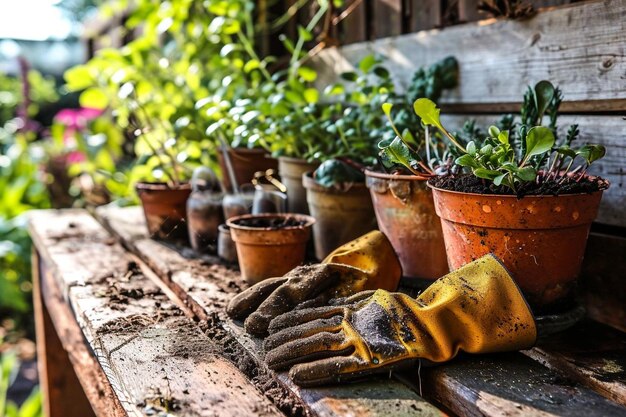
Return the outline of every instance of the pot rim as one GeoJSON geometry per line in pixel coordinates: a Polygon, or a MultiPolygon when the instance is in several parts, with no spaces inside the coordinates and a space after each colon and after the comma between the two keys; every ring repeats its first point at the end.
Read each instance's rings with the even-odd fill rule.
{"type": "Polygon", "coordinates": [[[450,190],[434,186],[427,182],[427,186],[432,189],[443,193],[448,193],[458,195],[469,195],[493,198],[500,198],[504,199],[513,198],[517,200],[520,200],[528,198],[536,198],[541,199],[546,198],[565,197],[588,196],[603,192],[610,187],[610,182],[607,180],[598,176],[587,176],[590,178],[598,178],[606,183],[607,187],[590,193],[579,193],[559,194],[555,195],[551,194],[545,195],[530,194],[519,197],[517,195],[501,194],[489,194],[465,192],[450,190]]]}
{"type": "Polygon", "coordinates": [[[428,181],[429,178],[425,177],[421,177],[414,175],[396,174],[392,174],[384,173],[366,169],[364,172],[366,176],[380,179],[391,180],[396,180],[419,181],[428,181]]]}
{"type": "Polygon", "coordinates": [[[281,231],[304,230],[311,227],[316,221],[314,217],[296,213],[263,213],[261,214],[246,214],[233,217],[227,219],[225,225],[232,229],[251,231],[261,231],[265,232],[272,231],[280,232],[281,231]],[[304,225],[296,226],[289,226],[281,228],[253,227],[236,224],[235,222],[241,220],[259,218],[285,218],[288,217],[292,217],[307,221],[304,225]]]}
{"type": "Polygon", "coordinates": [[[357,192],[361,189],[366,189],[368,188],[365,181],[361,182],[356,182],[352,183],[348,189],[344,190],[339,189],[332,187],[328,188],[321,185],[313,178],[314,171],[308,171],[302,174],[302,184],[305,189],[311,189],[315,191],[328,193],[333,194],[346,194],[352,192],[357,192]]]}
{"type": "Polygon", "coordinates": [[[191,190],[191,183],[187,181],[181,183],[175,188],[171,188],[164,182],[160,182],[154,181],[156,182],[146,181],[140,181],[135,184],[135,190],[162,191],[182,191],[191,190]]]}
{"type": "Polygon", "coordinates": [[[320,164],[321,162],[322,161],[315,160],[311,162],[310,162],[303,158],[282,155],[277,157],[278,160],[290,163],[299,164],[320,164]]]}

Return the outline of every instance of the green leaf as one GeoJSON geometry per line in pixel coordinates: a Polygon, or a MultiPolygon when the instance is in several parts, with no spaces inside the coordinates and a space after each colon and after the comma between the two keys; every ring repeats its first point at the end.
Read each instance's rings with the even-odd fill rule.
{"type": "Polygon", "coordinates": [[[397,136],[390,144],[390,145],[382,150],[386,153],[391,162],[402,165],[412,170],[411,161],[411,156],[410,151],[403,141],[397,136]]]}
{"type": "Polygon", "coordinates": [[[298,25],[298,34],[299,38],[300,38],[306,42],[307,42],[313,39],[313,36],[311,32],[304,27],[300,25],[298,25]]]}
{"type": "Polygon", "coordinates": [[[543,115],[553,98],[555,93],[555,89],[551,82],[546,80],[542,80],[535,85],[534,94],[535,103],[539,117],[543,115]]]}
{"type": "Polygon", "coordinates": [[[600,145],[593,144],[591,145],[586,145],[577,150],[576,154],[584,158],[587,164],[590,165],[595,161],[605,156],[606,150],[604,146],[600,145]]]}
{"type": "Polygon", "coordinates": [[[537,173],[536,169],[532,167],[524,167],[517,170],[516,175],[519,178],[524,181],[531,182],[529,181],[533,181],[536,179],[537,173]]]}
{"type": "Polygon", "coordinates": [[[317,72],[311,68],[306,66],[302,66],[298,68],[298,74],[304,81],[309,82],[314,82],[317,77],[317,72]]]}
{"type": "Polygon", "coordinates": [[[507,175],[510,175],[507,173],[505,173],[498,176],[493,179],[493,183],[497,186],[500,186],[507,175]]]}
{"type": "Polygon", "coordinates": [[[339,83],[337,83],[327,86],[324,91],[324,94],[329,95],[337,95],[342,94],[346,91],[343,85],[339,83]]]}
{"type": "Polygon", "coordinates": [[[476,146],[474,141],[470,141],[466,146],[466,150],[469,155],[473,156],[475,155],[477,151],[476,146]]]}
{"type": "Polygon", "coordinates": [[[358,76],[355,72],[345,72],[340,74],[340,78],[344,79],[344,80],[353,82],[357,80],[358,76]]]}
{"type": "Polygon", "coordinates": [[[82,107],[88,108],[99,109],[101,110],[106,108],[109,102],[107,97],[100,89],[94,88],[90,88],[81,93],[79,98],[79,102],[82,107]]]}
{"type": "Polygon", "coordinates": [[[67,88],[71,91],[79,91],[89,87],[93,85],[94,81],[90,74],[89,69],[85,66],[77,66],[68,70],[64,73],[64,77],[67,84],[67,88]]]}
{"type": "Polygon", "coordinates": [[[467,154],[466,154],[459,157],[455,160],[455,163],[460,166],[474,168],[478,168],[479,166],[477,162],[471,155],[467,154]]]}
{"type": "Polygon", "coordinates": [[[499,136],[500,132],[499,128],[497,126],[491,125],[488,130],[490,137],[496,138],[499,136]]]}
{"type": "Polygon", "coordinates": [[[360,70],[364,73],[368,73],[373,66],[377,63],[377,60],[374,55],[368,55],[360,61],[358,65],[360,70]]]}
{"type": "Polygon", "coordinates": [[[383,79],[389,79],[390,75],[389,71],[385,68],[381,66],[376,66],[373,71],[376,76],[383,79]]]}
{"type": "Polygon", "coordinates": [[[577,156],[577,152],[573,149],[567,146],[562,146],[558,148],[555,151],[560,154],[571,158],[575,158],[577,156]]]}
{"type": "Polygon", "coordinates": [[[413,106],[416,114],[421,118],[423,123],[428,126],[434,126],[442,130],[444,130],[440,122],[440,110],[432,100],[425,98],[420,98],[415,101],[413,106]]]}
{"type": "Polygon", "coordinates": [[[319,92],[314,88],[309,88],[304,91],[303,96],[307,103],[317,103],[319,98],[319,92]]]}
{"type": "Polygon", "coordinates": [[[502,174],[499,171],[486,169],[487,168],[477,168],[473,170],[473,174],[477,177],[490,180],[493,180],[502,174]]]}
{"type": "Polygon", "coordinates": [[[501,131],[498,135],[497,137],[500,142],[504,144],[509,144],[509,131],[501,131]]]}
{"type": "Polygon", "coordinates": [[[523,160],[525,162],[533,156],[542,154],[551,150],[555,142],[555,138],[552,130],[547,127],[541,126],[535,126],[528,131],[526,138],[526,154],[523,160]]]}
{"type": "Polygon", "coordinates": [[[252,59],[248,61],[247,61],[245,65],[244,66],[244,72],[249,73],[254,70],[259,68],[260,66],[260,61],[256,59],[252,59]]]}

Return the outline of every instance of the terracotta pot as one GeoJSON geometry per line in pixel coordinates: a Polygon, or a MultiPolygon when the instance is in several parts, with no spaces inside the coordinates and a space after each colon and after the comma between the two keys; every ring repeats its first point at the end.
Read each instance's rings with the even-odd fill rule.
{"type": "MultiPolygon", "coordinates": [[[[268,169],[278,169],[278,161],[274,158],[270,157],[268,153],[264,149],[254,148],[229,148],[228,152],[238,184],[250,183],[254,176],[255,172],[260,171],[264,171],[268,169]]],[[[222,176],[222,182],[225,190],[232,191],[231,183],[226,164],[221,150],[217,154],[222,176]]]]}
{"type": "Polygon", "coordinates": [[[474,194],[450,191],[432,187],[436,211],[441,219],[448,260],[451,269],[455,269],[490,252],[499,257],[510,271],[536,313],[549,311],[554,307],[566,302],[579,274],[590,227],[597,214],[602,192],[553,196],[526,196],[520,199],[515,196],[474,194]]]}
{"type": "Polygon", "coordinates": [[[302,159],[287,157],[278,157],[278,168],[282,183],[287,187],[288,207],[288,212],[296,213],[309,214],[308,205],[306,199],[306,191],[302,183],[302,175],[307,172],[315,170],[321,163],[315,162],[309,163],[302,159]]]}
{"type": "Polygon", "coordinates": [[[186,202],[191,192],[191,188],[189,184],[182,184],[177,188],[171,189],[164,183],[138,183],[135,188],[142,204],[150,237],[161,240],[170,241],[182,241],[186,243],[188,240],[187,228],[185,224],[186,220],[186,202]]]}
{"type": "Polygon", "coordinates": [[[410,175],[395,175],[366,171],[366,183],[369,188],[374,207],[379,228],[389,239],[400,260],[405,277],[433,280],[442,276],[449,272],[440,219],[436,215],[431,191],[426,184],[426,180],[410,175]]]}
{"type": "Polygon", "coordinates": [[[243,215],[229,219],[226,224],[230,227],[231,236],[236,245],[240,268],[243,276],[246,281],[253,284],[268,278],[281,276],[304,262],[306,245],[311,233],[311,227],[316,221],[310,216],[286,213],[288,214],[271,214],[243,215]],[[280,228],[244,226],[240,223],[256,219],[263,221],[269,221],[273,219],[286,219],[291,218],[305,223],[299,226],[291,226],[280,228]]]}
{"type": "Polygon", "coordinates": [[[320,185],[313,179],[311,172],[303,174],[302,178],[304,186],[307,192],[307,200],[310,213],[316,220],[313,230],[315,253],[317,259],[322,260],[331,252],[338,247],[377,228],[375,215],[368,189],[363,182],[354,184],[346,191],[342,191],[332,188],[327,188],[320,185]]]}
{"type": "Polygon", "coordinates": [[[224,212],[222,202],[223,198],[222,194],[209,191],[193,191],[187,202],[187,218],[188,230],[192,248],[198,252],[202,253],[206,252],[211,253],[215,253],[217,248],[218,228],[220,224],[224,223],[224,212]]]}

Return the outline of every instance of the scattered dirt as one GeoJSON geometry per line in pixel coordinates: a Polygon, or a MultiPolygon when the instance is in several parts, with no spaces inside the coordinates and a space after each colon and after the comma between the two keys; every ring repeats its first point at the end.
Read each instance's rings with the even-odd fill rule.
{"type": "Polygon", "coordinates": [[[502,186],[496,186],[490,181],[479,178],[469,174],[464,174],[460,175],[452,175],[432,177],[428,182],[432,186],[443,189],[452,191],[482,194],[509,195],[516,195],[520,198],[526,195],[552,195],[577,194],[587,194],[608,188],[608,184],[605,180],[598,177],[591,177],[585,176],[579,182],[578,177],[567,177],[562,183],[554,180],[550,180],[538,183],[534,182],[526,183],[520,186],[516,193],[508,187],[502,186]]]}
{"type": "Polygon", "coordinates": [[[285,228],[290,227],[300,227],[306,224],[306,220],[300,220],[294,217],[271,217],[267,218],[256,218],[242,219],[236,222],[237,225],[245,227],[258,228],[269,229],[273,230],[285,228]]]}

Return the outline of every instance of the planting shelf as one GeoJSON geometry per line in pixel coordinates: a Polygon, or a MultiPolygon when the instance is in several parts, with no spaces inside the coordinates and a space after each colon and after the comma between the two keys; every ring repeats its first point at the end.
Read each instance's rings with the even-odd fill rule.
{"type": "Polygon", "coordinates": [[[240,323],[230,320],[224,312],[225,303],[247,286],[238,272],[210,256],[197,256],[191,249],[166,245],[149,239],[140,208],[98,208],[95,218],[83,210],[42,211],[31,214],[31,234],[35,243],[37,327],[45,402],[50,416],[90,415],[107,416],[146,415],[169,407],[173,415],[206,416],[277,416],[386,415],[431,416],[444,415],[443,411],[466,415],[553,415],[618,416],[626,413],[626,334],[590,320],[526,352],[477,356],[465,355],[448,364],[431,368],[414,369],[354,384],[302,389],[293,384],[286,374],[270,371],[264,363],[260,340],[245,334],[240,323]],[[71,402],[66,400],[68,391],[73,393],[71,402]]]}

